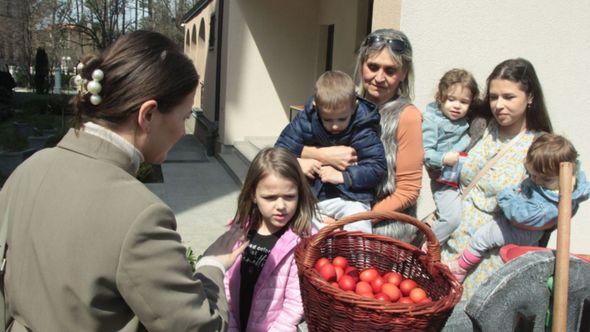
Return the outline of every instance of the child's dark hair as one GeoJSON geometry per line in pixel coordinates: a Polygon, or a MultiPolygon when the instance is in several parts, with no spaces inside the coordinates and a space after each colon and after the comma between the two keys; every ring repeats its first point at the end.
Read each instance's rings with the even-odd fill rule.
{"type": "Polygon", "coordinates": [[[448,71],[444,74],[440,80],[438,85],[438,89],[435,96],[435,99],[439,107],[447,100],[450,88],[456,84],[460,84],[463,88],[467,88],[471,92],[472,96],[470,108],[477,103],[479,96],[479,90],[478,85],[475,79],[472,74],[467,71],[463,69],[459,69],[455,68],[448,71]]]}
{"type": "Polygon", "coordinates": [[[320,76],[316,82],[315,87],[315,94],[314,98],[316,105],[319,109],[325,109],[323,108],[333,109],[346,106],[346,107],[353,106],[356,99],[355,87],[352,78],[346,73],[339,71],[327,71],[320,76]]]}
{"type": "Polygon", "coordinates": [[[116,125],[124,121],[133,113],[139,110],[142,103],[153,98],[157,103],[159,112],[166,113],[182,102],[184,98],[196,89],[199,78],[192,61],[188,59],[174,42],[160,33],[140,30],[124,35],[119,38],[99,56],[87,56],[80,61],[85,65],[80,74],[82,78],[91,81],[93,70],[98,69],[103,71],[104,77],[100,82],[102,90],[99,94],[102,100],[98,105],[93,105],[90,101],[91,93],[80,93],[72,99],[75,115],[75,127],[79,128],[85,121],[92,120],[102,122],[106,125],[116,125]]]}
{"type": "Polygon", "coordinates": [[[562,136],[545,133],[535,138],[528,150],[525,162],[526,168],[533,170],[537,173],[542,174],[546,177],[554,177],[559,176],[560,166],[561,162],[572,162],[575,170],[577,166],[578,153],[571,142],[562,136]]]}
{"type": "Polygon", "coordinates": [[[496,79],[507,80],[519,84],[522,90],[528,97],[532,97],[532,101],[526,111],[526,125],[528,130],[541,131],[549,133],[553,132],[552,125],[547,111],[541,86],[534,68],[528,60],[520,58],[506,60],[497,65],[487,79],[487,89],[483,104],[485,116],[491,117],[492,111],[490,108],[490,100],[489,91],[491,81],[496,79]]]}
{"type": "Polygon", "coordinates": [[[289,225],[293,232],[301,236],[305,236],[310,234],[311,226],[311,220],[315,214],[316,200],[295,156],[285,149],[272,147],[261,150],[256,156],[251,164],[238,199],[238,208],[233,223],[243,228],[246,234],[253,229],[258,229],[262,218],[260,212],[253,200],[255,196],[258,183],[264,178],[270,174],[275,174],[291,181],[296,185],[298,192],[298,204],[294,217],[289,221],[289,225]]]}

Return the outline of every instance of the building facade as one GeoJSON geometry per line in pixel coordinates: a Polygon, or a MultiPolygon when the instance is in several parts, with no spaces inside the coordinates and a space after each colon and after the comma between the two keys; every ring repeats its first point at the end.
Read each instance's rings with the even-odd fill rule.
{"type": "MultiPolygon", "coordinates": [[[[458,67],[471,71],[484,92],[487,77],[498,63],[506,59],[520,57],[530,60],[536,68],[555,131],[571,139],[578,150],[583,167],[590,164],[590,132],[587,128],[588,110],[590,95],[587,91],[590,63],[590,1],[576,0],[565,3],[546,0],[475,2],[467,0],[440,1],[366,0],[208,0],[209,11],[200,18],[206,20],[214,14],[216,18],[215,42],[198,65],[205,63],[204,89],[199,105],[203,110],[203,117],[211,127],[197,128],[197,134],[208,137],[208,143],[215,142],[217,151],[263,137],[272,143],[291,117],[290,106],[303,104],[312,93],[315,80],[325,69],[337,69],[352,74],[356,51],[363,37],[370,31],[380,28],[399,28],[407,34],[413,46],[415,70],[415,104],[421,110],[433,99],[437,82],[445,71],[458,67]]],[[[425,174],[418,215],[422,216],[433,209],[427,174],[425,174]]],[[[572,236],[572,251],[590,240],[590,232],[575,232],[572,236]]],[[[590,203],[581,206],[574,220],[590,220],[590,203]]],[[[199,15],[192,15],[186,23],[193,22],[199,15]]],[[[189,27],[196,26],[198,36],[200,21],[189,27]]]]}

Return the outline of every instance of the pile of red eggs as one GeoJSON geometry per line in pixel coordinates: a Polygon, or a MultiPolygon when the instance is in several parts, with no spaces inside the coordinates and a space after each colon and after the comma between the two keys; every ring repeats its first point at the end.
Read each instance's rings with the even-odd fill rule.
{"type": "Polygon", "coordinates": [[[399,272],[388,272],[380,275],[377,269],[373,268],[368,268],[364,269],[359,272],[354,266],[348,266],[348,260],[341,256],[337,256],[331,261],[327,258],[323,257],[317,260],[314,267],[321,277],[333,286],[337,287],[348,292],[353,292],[361,296],[375,299],[386,302],[415,304],[428,303],[432,301],[423,289],[419,287],[415,281],[409,278],[405,279],[399,272]]]}

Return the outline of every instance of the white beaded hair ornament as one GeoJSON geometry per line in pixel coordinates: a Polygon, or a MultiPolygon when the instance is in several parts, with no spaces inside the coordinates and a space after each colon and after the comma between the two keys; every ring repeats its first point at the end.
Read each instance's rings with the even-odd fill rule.
{"type": "MultiPolygon", "coordinates": [[[[90,98],[90,102],[94,105],[99,105],[102,101],[102,97],[98,94],[102,91],[102,86],[100,83],[104,77],[103,71],[99,69],[95,69],[92,73],[92,82],[82,78],[80,74],[76,75],[74,81],[77,86],[80,93],[85,94],[89,92],[91,94],[90,98]]],[[[79,73],[84,69],[84,63],[79,63],[76,67],[79,73]]]]}

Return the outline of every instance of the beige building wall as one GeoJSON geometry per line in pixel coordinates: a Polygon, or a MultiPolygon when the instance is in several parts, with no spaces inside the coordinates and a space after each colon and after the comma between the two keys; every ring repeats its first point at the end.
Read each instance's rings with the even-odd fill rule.
{"type": "Polygon", "coordinates": [[[333,68],[352,73],[354,62],[354,52],[359,43],[358,28],[365,32],[368,2],[353,0],[340,1],[330,0],[317,1],[313,0],[287,1],[257,0],[226,1],[226,14],[224,18],[224,46],[223,63],[222,102],[220,116],[220,139],[223,144],[230,145],[249,136],[278,136],[283,128],[288,122],[289,105],[303,104],[313,93],[313,85],[317,76],[323,72],[320,62],[324,54],[322,27],[334,23],[334,47],[333,68]],[[359,8],[365,8],[362,18],[358,18],[359,8]]]}
{"type": "MultiPolygon", "coordinates": [[[[215,48],[209,49],[210,27],[211,15],[216,11],[217,1],[213,0],[197,15],[185,23],[185,41],[184,46],[185,54],[192,60],[199,75],[200,81],[195,94],[194,106],[202,109],[208,118],[213,119],[214,115],[213,99],[214,95],[215,69],[214,65],[207,66],[207,62],[215,61],[215,48]],[[204,96],[208,92],[211,97],[204,96]],[[204,85],[207,81],[207,86],[204,85]]],[[[192,117],[185,122],[185,129],[187,133],[196,133],[196,119],[192,117]]]]}
{"type": "MultiPolygon", "coordinates": [[[[332,67],[333,70],[341,70],[353,76],[356,57],[356,51],[366,34],[367,30],[368,6],[369,2],[365,0],[361,1],[353,0],[323,0],[319,1],[318,20],[317,25],[321,35],[322,27],[334,24],[334,30],[333,60],[332,67]]],[[[318,45],[318,50],[323,50],[322,45],[325,41],[320,38],[318,45]]],[[[318,68],[317,76],[324,72],[324,68],[318,68]]],[[[316,53],[320,56],[323,55],[321,51],[316,53]]]]}
{"type": "Polygon", "coordinates": [[[372,31],[379,29],[386,28],[390,28],[399,29],[400,20],[401,14],[401,10],[402,0],[374,0],[373,5],[372,31]]]}
{"type": "MultiPolygon", "coordinates": [[[[402,1],[401,28],[409,37],[413,45],[416,77],[416,104],[421,110],[432,100],[437,82],[445,71],[454,67],[463,67],[474,74],[482,90],[485,90],[485,80],[497,64],[508,58],[522,57],[531,61],[535,67],[541,83],[551,119],[556,133],[564,135],[572,141],[580,154],[584,169],[590,173],[590,144],[589,115],[590,96],[588,92],[590,65],[590,2],[583,0],[563,2],[542,0],[476,2],[465,0],[448,1],[402,1]]],[[[582,244],[590,242],[590,202],[585,202],[580,208],[572,226],[572,251],[584,252],[582,244]]],[[[433,207],[426,174],[419,208],[419,217],[423,215],[433,207]]]]}
{"type": "Polygon", "coordinates": [[[226,1],[227,10],[224,19],[228,22],[224,30],[227,34],[224,58],[228,62],[222,66],[225,72],[223,76],[221,119],[220,120],[220,136],[223,144],[229,145],[248,136],[269,136],[278,135],[283,126],[287,123],[288,105],[303,103],[311,91],[309,83],[314,78],[316,57],[313,51],[317,42],[316,26],[317,8],[316,1],[310,0],[297,1],[249,0],[226,1]]]}

